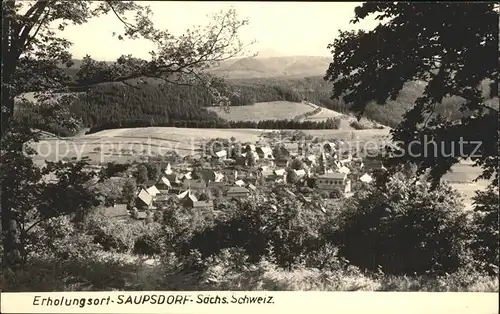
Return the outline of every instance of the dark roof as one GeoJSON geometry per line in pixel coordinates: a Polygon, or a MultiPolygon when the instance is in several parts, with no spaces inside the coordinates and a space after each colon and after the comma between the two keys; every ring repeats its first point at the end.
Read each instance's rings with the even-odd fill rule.
{"type": "Polygon", "coordinates": [[[213,205],[213,201],[209,200],[210,201],[199,201],[193,202],[193,207],[212,207],[213,205]]]}
{"type": "Polygon", "coordinates": [[[215,179],[215,171],[211,169],[202,169],[201,171],[200,169],[200,174],[203,178],[204,180],[209,181],[214,181],[215,179]]]}
{"type": "Polygon", "coordinates": [[[248,193],[251,192],[247,189],[243,187],[230,187],[227,192],[228,193],[248,193]]]}
{"type": "Polygon", "coordinates": [[[165,194],[157,196],[155,200],[156,202],[165,201],[171,198],[173,196],[171,195],[166,195],[165,194]]]}
{"type": "Polygon", "coordinates": [[[343,179],[347,176],[345,174],[341,173],[327,173],[320,176],[318,176],[318,178],[325,179],[343,179]]]}
{"type": "Polygon", "coordinates": [[[221,182],[212,181],[208,183],[208,186],[225,186],[226,184],[226,183],[221,181],[221,182]]]}
{"type": "Polygon", "coordinates": [[[145,182],[144,185],[149,188],[149,187],[153,186],[158,182],[155,180],[149,180],[145,182]]]}

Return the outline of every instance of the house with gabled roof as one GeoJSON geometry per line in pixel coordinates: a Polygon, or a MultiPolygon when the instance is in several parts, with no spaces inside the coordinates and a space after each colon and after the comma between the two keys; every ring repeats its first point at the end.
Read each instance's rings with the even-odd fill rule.
{"type": "Polygon", "coordinates": [[[342,166],[338,168],[337,171],[338,172],[346,174],[349,174],[350,173],[350,169],[349,168],[345,166],[342,166]]]}
{"type": "Polygon", "coordinates": [[[294,171],[298,178],[303,178],[307,174],[305,170],[304,169],[296,170],[294,168],[293,172],[294,171]]]}
{"type": "Polygon", "coordinates": [[[158,182],[157,181],[156,186],[161,193],[166,193],[161,191],[167,191],[172,188],[172,185],[170,181],[164,176],[162,176],[158,182]]]}
{"type": "Polygon", "coordinates": [[[152,206],[153,198],[146,190],[142,189],[141,189],[136,199],[136,206],[139,208],[151,208],[152,206]]]}
{"type": "Polygon", "coordinates": [[[227,158],[227,152],[226,150],[222,150],[220,151],[219,151],[214,154],[214,158],[221,160],[223,160],[227,158]]]}
{"type": "Polygon", "coordinates": [[[167,176],[168,175],[173,174],[173,172],[171,168],[171,164],[169,163],[168,163],[166,168],[164,172],[167,176]]]}
{"type": "Polygon", "coordinates": [[[271,147],[267,146],[260,146],[256,148],[256,152],[259,156],[260,158],[265,159],[274,159],[273,153],[271,147]]]}
{"type": "Polygon", "coordinates": [[[237,180],[235,183],[236,186],[242,187],[246,185],[244,181],[240,179],[241,180],[237,180]]]}
{"type": "Polygon", "coordinates": [[[146,189],[146,192],[152,196],[154,198],[156,195],[161,194],[161,193],[155,185],[152,186],[146,189]]]}
{"type": "Polygon", "coordinates": [[[373,180],[372,176],[366,173],[360,177],[359,180],[362,182],[367,183],[371,183],[373,180]]]}
{"type": "Polygon", "coordinates": [[[334,172],[332,173],[326,173],[317,177],[316,179],[317,189],[325,191],[331,191],[339,189],[345,193],[350,193],[351,189],[351,181],[347,179],[347,175],[343,173],[334,172]]]}
{"type": "Polygon", "coordinates": [[[282,177],[280,176],[285,176],[286,174],[286,170],[284,169],[277,169],[273,171],[274,175],[277,176],[282,177]]]}
{"type": "Polygon", "coordinates": [[[184,199],[187,196],[191,193],[193,193],[189,190],[187,190],[177,195],[177,198],[180,200],[184,199]]]}

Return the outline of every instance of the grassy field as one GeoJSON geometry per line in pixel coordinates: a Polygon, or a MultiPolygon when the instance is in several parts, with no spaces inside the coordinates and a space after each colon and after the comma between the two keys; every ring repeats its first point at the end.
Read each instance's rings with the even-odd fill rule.
{"type": "Polygon", "coordinates": [[[273,102],[266,102],[256,103],[252,105],[244,106],[233,106],[229,112],[225,112],[222,108],[217,107],[209,108],[208,109],[217,113],[221,118],[232,121],[251,121],[274,120],[272,119],[281,120],[287,119],[288,120],[292,120],[295,116],[309,112],[315,109],[307,104],[284,101],[275,101],[273,102]]]}

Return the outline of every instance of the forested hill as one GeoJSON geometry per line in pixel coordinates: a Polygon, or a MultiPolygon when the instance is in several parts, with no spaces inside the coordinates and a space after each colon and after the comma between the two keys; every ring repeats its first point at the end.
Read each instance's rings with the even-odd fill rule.
{"type": "MultiPolygon", "coordinates": [[[[215,113],[205,108],[214,105],[210,95],[204,88],[174,85],[142,85],[134,87],[119,83],[110,83],[95,86],[88,93],[79,95],[72,105],[71,110],[74,115],[82,120],[82,128],[98,129],[125,126],[181,126],[187,123],[213,123],[217,124],[223,122],[215,113]]],[[[231,99],[232,106],[249,105],[259,102],[266,102],[282,100],[297,102],[302,101],[302,95],[295,89],[276,83],[271,85],[230,83],[231,99]]],[[[38,105],[28,104],[23,104],[17,112],[18,119],[27,119],[39,128],[63,136],[72,135],[69,131],[53,122],[47,125],[39,113],[38,105]]]]}
{"type": "MultiPolygon", "coordinates": [[[[89,93],[80,95],[71,108],[72,113],[82,120],[82,128],[102,129],[126,126],[130,127],[159,126],[180,126],[213,123],[217,125],[223,122],[215,113],[205,109],[213,104],[211,97],[205,90],[199,88],[174,85],[160,85],[152,83],[133,87],[120,83],[106,83],[93,87],[89,93]]],[[[283,77],[234,79],[228,80],[232,106],[249,105],[259,102],[267,102],[283,100],[297,102],[305,99],[318,105],[340,112],[349,113],[349,106],[337,99],[330,99],[332,88],[331,84],[323,80],[323,76],[314,76],[302,78],[295,78],[288,76],[283,77]]],[[[396,100],[387,102],[384,106],[369,104],[364,115],[369,119],[390,127],[395,127],[401,120],[402,116],[412,105],[414,100],[423,93],[425,85],[421,82],[410,82],[405,86],[396,100]]],[[[37,111],[37,106],[25,105],[16,114],[19,119],[28,119],[42,129],[62,136],[73,134],[55,122],[46,123],[37,111]]],[[[438,109],[442,114],[454,117],[460,115],[457,104],[459,100],[452,98],[446,100],[438,109]]],[[[78,59],[72,68],[66,69],[68,74],[73,75],[78,71],[78,59]]]]}

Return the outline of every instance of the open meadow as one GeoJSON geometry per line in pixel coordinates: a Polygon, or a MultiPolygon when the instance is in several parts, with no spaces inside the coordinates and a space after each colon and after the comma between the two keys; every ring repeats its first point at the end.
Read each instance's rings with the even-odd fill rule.
{"type": "Polygon", "coordinates": [[[209,107],[208,109],[218,114],[223,119],[231,121],[255,121],[255,122],[267,120],[290,120],[297,116],[314,110],[315,108],[307,104],[285,101],[274,101],[272,102],[264,102],[256,103],[252,105],[238,106],[231,107],[230,111],[226,112],[221,107],[209,107]]]}

